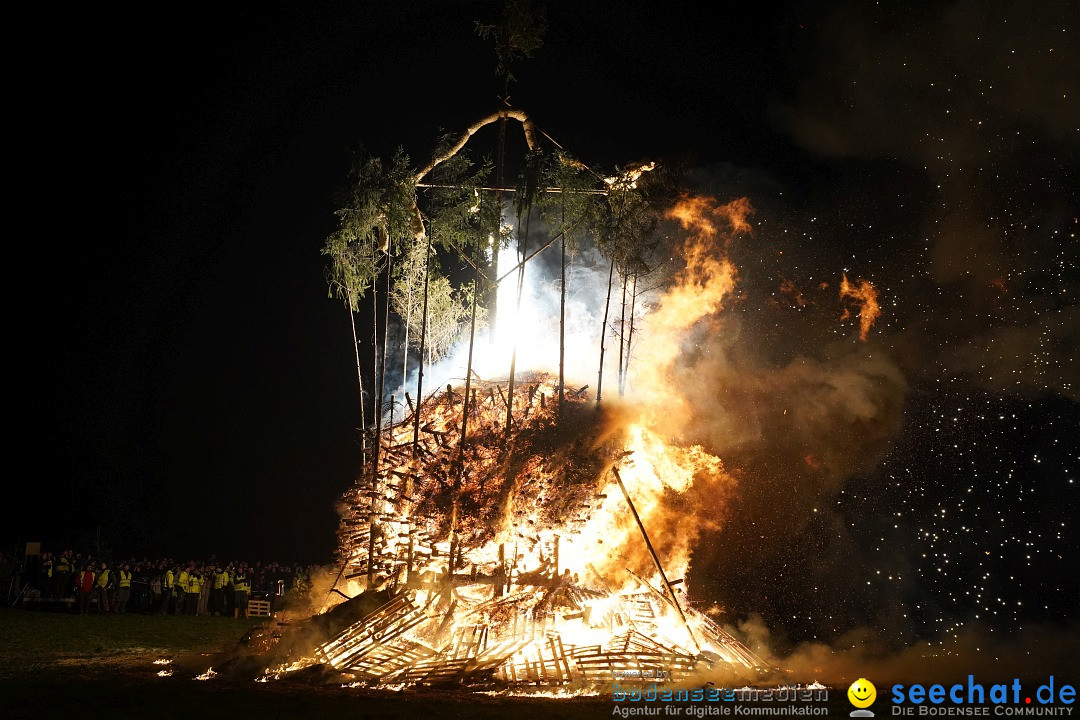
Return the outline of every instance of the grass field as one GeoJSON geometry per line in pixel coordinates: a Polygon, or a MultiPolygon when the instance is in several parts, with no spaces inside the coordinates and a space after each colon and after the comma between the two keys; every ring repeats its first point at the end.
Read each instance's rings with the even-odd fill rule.
{"type": "Polygon", "coordinates": [[[204,616],[92,615],[81,616],[67,613],[36,612],[5,608],[0,611],[0,681],[16,682],[78,666],[89,667],[96,665],[135,665],[157,659],[217,651],[236,642],[257,621],[204,616]]]}
{"type": "Polygon", "coordinates": [[[436,690],[393,692],[307,684],[288,680],[266,683],[240,682],[220,676],[201,683],[193,679],[198,670],[213,662],[212,654],[234,644],[257,620],[238,620],[218,617],[128,616],[85,616],[4,608],[0,610],[0,720],[68,718],[75,720],[192,716],[203,720],[213,718],[319,718],[389,720],[459,718],[610,718],[613,706],[609,698],[570,699],[518,698],[436,690]],[[158,659],[172,659],[173,676],[165,678],[156,675],[163,667],[152,663],[158,659]]]}

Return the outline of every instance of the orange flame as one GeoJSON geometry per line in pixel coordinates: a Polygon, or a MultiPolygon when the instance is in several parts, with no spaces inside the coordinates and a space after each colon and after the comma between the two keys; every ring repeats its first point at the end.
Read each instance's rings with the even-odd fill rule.
{"type": "Polygon", "coordinates": [[[667,218],[676,220],[690,233],[683,250],[686,266],[676,275],[674,285],[661,296],[652,312],[644,318],[645,331],[652,340],[639,349],[640,370],[634,381],[643,395],[664,398],[665,414],[680,416],[671,405],[680,403],[677,383],[670,380],[671,372],[680,354],[685,333],[702,319],[713,315],[721,309],[724,298],[734,290],[738,272],[723,250],[736,235],[748,234],[753,230],[746,219],[755,211],[746,197],[721,205],[713,198],[700,196],[687,196],[665,214],[667,218]]]}
{"type": "MultiPolygon", "coordinates": [[[[860,279],[857,286],[849,282],[845,272],[842,277],[842,281],[839,294],[841,300],[849,297],[861,304],[858,311],[860,323],[860,339],[865,342],[870,329],[881,313],[877,291],[869,281],[860,279]]],[[[850,318],[850,311],[845,308],[842,320],[850,318]]]]}
{"type": "Polygon", "coordinates": [[[747,219],[756,212],[746,197],[735,199],[724,205],[718,205],[716,199],[706,196],[686,196],[677,205],[666,213],[666,218],[678,220],[684,229],[693,231],[696,235],[710,240],[720,235],[727,243],[736,236],[744,234],[752,234],[752,228],[747,219]]]}

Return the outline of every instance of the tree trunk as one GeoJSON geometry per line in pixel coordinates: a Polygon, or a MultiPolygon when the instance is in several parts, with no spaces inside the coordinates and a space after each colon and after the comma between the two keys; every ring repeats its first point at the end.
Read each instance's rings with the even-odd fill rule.
{"type": "Polygon", "coordinates": [[[406,316],[404,326],[403,363],[402,387],[404,387],[407,381],[407,373],[408,353],[412,306],[412,285],[411,281],[407,281],[407,285],[406,316]]]}
{"type": "Polygon", "coordinates": [[[615,260],[613,258],[610,265],[604,316],[602,326],[598,380],[596,400],[597,405],[601,404],[603,370],[604,366],[606,333],[612,285],[613,281],[615,260]]]}
{"type": "Polygon", "coordinates": [[[454,501],[451,522],[451,533],[456,532],[456,526],[458,510],[458,495],[464,470],[464,455],[467,438],[469,407],[470,402],[473,355],[475,339],[476,316],[479,273],[477,272],[474,279],[472,296],[470,330],[470,337],[463,405],[461,433],[459,443],[459,449],[456,468],[452,468],[454,480],[454,501]]]}
{"type": "MultiPolygon", "coordinates": [[[[381,423],[379,412],[380,398],[378,394],[379,363],[378,320],[379,315],[377,297],[378,278],[376,275],[372,287],[373,317],[373,367],[376,391],[374,399],[375,415],[375,443],[370,446],[372,481],[371,479],[372,495],[369,502],[369,537],[367,561],[367,588],[372,587],[374,580],[374,566],[375,520],[376,514],[375,499],[377,483],[378,449],[379,438],[378,434],[381,423]]],[[[369,442],[365,434],[365,445],[369,442]]]]}
{"type": "MultiPolygon", "coordinates": [[[[372,283],[372,313],[373,335],[372,349],[374,390],[373,395],[373,404],[375,408],[375,415],[377,415],[379,399],[377,395],[380,357],[379,350],[379,312],[377,296],[378,280],[377,274],[372,283]]],[[[365,432],[364,441],[365,454],[370,458],[373,452],[373,445],[365,432]]],[[[373,416],[373,423],[378,420],[373,416]]]]}
{"type": "MultiPolygon", "coordinates": [[[[560,326],[559,373],[559,380],[557,414],[561,417],[563,412],[565,376],[565,322],[566,300],[566,237],[564,230],[561,246],[561,273],[560,326]]],[[[565,227],[565,210],[562,221],[565,227]]]]}
{"type": "MultiPolygon", "coordinates": [[[[505,179],[505,151],[506,117],[502,116],[499,121],[496,166],[496,188],[495,192],[496,214],[497,221],[495,231],[493,235],[494,239],[490,269],[492,278],[499,278],[499,255],[501,247],[502,207],[502,189],[505,179]]],[[[494,344],[497,330],[498,288],[497,284],[489,288],[487,293],[487,303],[489,323],[488,332],[489,344],[494,344]]]]}
{"type": "Polygon", "coordinates": [[[629,327],[629,332],[626,345],[626,358],[624,372],[623,370],[624,385],[628,376],[632,341],[634,330],[634,313],[637,293],[636,288],[638,276],[636,272],[633,278],[633,287],[631,295],[631,301],[629,327]]]}
{"type": "MultiPolygon", "coordinates": [[[[523,236],[519,235],[518,247],[519,265],[515,313],[515,327],[519,320],[525,270],[525,259],[531,214],[531,207],[527,212],[525,226],[525,232],[523,236]]],[[[508,385],[507,411],[505,425],[506,436],[509,437],[512,427],[512,414],[514,403],[514,397],[516,366],[517,338],[518,329],[514,329],[514,341],[512,347],[512,351],[508,385]]]]}
{"type": "Polygon", "coordinates": [[[390,288],[392,272],[392,263],[391,248],[387,247],[386,271],[387,275],[383,314],[383,328],[382,349],[377,386],[377,398],[375,406],[375,417],[376,425],[373,449],[372,470],[373,468],[371,512],[369,520],[368,580],[368,588],[373,584],[374,576],[375,512],[379,489],[379,463],[380,457],[384,394],[385,389],[386,362],[388,338],[388,322],[390,303],[390,288]]]}
{"type": "Polygon", "coordinates": [[[419,350],[419,360],[416,403],[414,415],[413,453],[415,457],[417,450],[419,433],[420,411],[423,400],[423,377],[425,361],[424,354],[425,350],[428,314],[428,294],[430,271],[430,259],[432,240],[429,232],[425,256],[425,269],[422,316],[421,335],[419,350]]]}
{"type": "Polygon", "coordinates": [[[620,312],[619,339],[619,354],[617,378],[618,386],[618,393],[621,398],[624,394],[625,379],[623,369],[625,340],[626,302],[626,296],[628,276],[625,272],[622,275],[622,295],[620,312]]]}
{"type": "Polygon", "coordinates": [[[355,315],[350,306],[347,305],[349,312],[356,363],[356,367],[358,380],[359,395],[361,414],[361,439],[366,433],[365,402],[364,398],[363,383],[358,341],[356,331],[355,315]]]}

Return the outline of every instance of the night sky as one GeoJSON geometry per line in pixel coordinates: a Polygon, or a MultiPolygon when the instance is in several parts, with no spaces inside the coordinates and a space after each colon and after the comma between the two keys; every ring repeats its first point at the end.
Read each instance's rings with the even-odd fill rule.
{"type": "MultiPolygon", "coordinates": [[[[930,3],[911,8],[869,3],[749,3],[695,8],[634,2],[549,4],[545,47],[517,68],[509,99],[593,168],[646,159],[685,165],[698,192],[749,197],[757,209],[755,236],[732,251],[742,282],[731,320],[754,338],[737,347],[759,369],[808,355],[825,376],[855,354],[895,370],[895,384],[879,398],[890,414],[877,434],[848,448],[859,456],[827,481],[799,484],[779,452],[723,456],[762,482],[748,482],[724,535],[706,540],[691,579],[736,619],[758,612],[778,638],[833,639],[864,625],[889,628],[900,641],[947,638],[973,625],[1004,629],[1076,620],[1080,446],[1077,239],[1080,228],[1080,50],[1071,3],[930,3]],[[835,295],[841,273],[871,280],[880,292],[883,315],[863,345],[835,295]],[[763,540],[770,510],[785,497],[801,516],[763,540]]],[[[387,157],[400,144],[417,162],[427,157],[440,130],[459,130],[496,107],[492,51],[473,32],[474,21],[495,19],[495,3],[340,3],[334,10],[265,3],[135,19],[100,8],[34,25],[45,61],[13,82],[17,198],[8,213],[28,216],[7,238],[22,279],[7,286],[15,333],[16,454],[0,540],[106,548],[114,553],[329,563],[335,544],[335,502],[357,473],[359,416],[348,319],[339,302],[328,300],[319,249],[336,224],[333,211],[356,147],[387,157]]]]}

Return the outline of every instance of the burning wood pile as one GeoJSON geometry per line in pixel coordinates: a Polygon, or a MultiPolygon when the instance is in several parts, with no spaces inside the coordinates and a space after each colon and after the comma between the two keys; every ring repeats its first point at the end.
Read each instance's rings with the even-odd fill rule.
{"type": "Polygon", "coordinates": [[[560,408],[556,384],[545,374],[526,375],[514,390],[496,382],[470,381],[465,389],[446,386],[382,432],[377,473],[367,472],[345,495],[339,536],[341,569],[330,595],[338,601],[362,596],[390,598],[316,647],[313,659],[359,681],[380,685],[461,685],[473,687],[584,687],[620,681],[678,681],[708,671],[748,674],[763,666],[755,654],[690,605],[683,588],[693,534],[680,531],[668,499],[686,479],[668,482],[660,474],[694,474],[694,452],[664,447],[645,430],[585,400],[586,388],[566,391],[560,408]]]}

